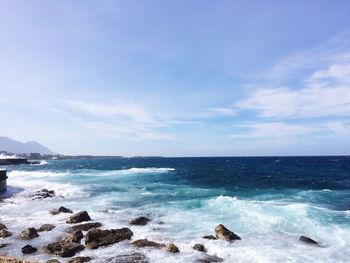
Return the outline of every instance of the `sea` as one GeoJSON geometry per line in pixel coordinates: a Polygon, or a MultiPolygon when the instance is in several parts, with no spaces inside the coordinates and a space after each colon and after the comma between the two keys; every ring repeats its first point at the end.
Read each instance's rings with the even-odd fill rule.
{"type": "MultiPolygon", "coordinates": [[[[5,223],[14,236],[4,239],[0,239],[0,243],[11,243],[8,247],[0,248],[0,253],[40,262],[45,262],[55,256],[39,252],[29,255],[22,255],[21,248],[28,243],[40,249],[46,244],[54,241],[66,233],[68,226],[65,222],[69,214],[50,215],[49,211],[62,205],[75,211],[87,210],[93,220],[103,223],[103,229],[129,227],[134,233],[132,240],[147,239],[161,243],[175,243],[179,248],[181,253],[171,254],[164,249],[148,248],[136,248],[127,241],[94,250],[86,249],[77,255],[93,257],[93,262],[105,262],[106,259],[117,255],[138,252],[145,254],[150,262],[193,262],[204,258],[208,255],[221,258],[226,262],[350,262],[350,156],[326,156],[322,157],[243,157],[187,158],[142,157],[126,158],[121,157],[56,160],[50,160],[37,165],[8,166],[8,191],[0,196],[0,222],[5,223]],[[29,241],[22,241],[17,239],[18,234],[26,227],[38,227],[46,222],[57,226],[52,232],[41,232],[39,237],[29,241]],[[215,234],[214,229],[218,224],[222,224],[242,238],[231,243],[221,240],[206,240],[202,236],[215,234]],[[33,201],[30,195],[34,192],[43,188],[56,191],[56,197],[33,201]],[[129,226],[128,222],[139,216],[149,217],[152,221],[145,226],[129,226]],[[318,246],[305,243],[298,240],[301,235],[307,236],[319,242],[318,246]],[[206,249],[206,253],[193,250],[193,244],[202,243],[206,249]]],[[[67,259],[59,258],[60,262],[67,262],[67,259]]]]}

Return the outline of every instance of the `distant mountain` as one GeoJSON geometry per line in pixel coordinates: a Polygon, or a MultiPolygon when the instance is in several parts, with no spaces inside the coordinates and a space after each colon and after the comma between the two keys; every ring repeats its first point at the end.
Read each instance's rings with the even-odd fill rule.
{"type": "Polygon", "coordinates": [[[5,151],[11,153],[19,153],[17,154],[24,153],[33,153],[50,154],[54,154],[51,150],[44,146],[36,142],[32,141],[24,143],[19,141],[14,140],[7,137],[1,137],[0,135],[0,151],[5,151]]]}

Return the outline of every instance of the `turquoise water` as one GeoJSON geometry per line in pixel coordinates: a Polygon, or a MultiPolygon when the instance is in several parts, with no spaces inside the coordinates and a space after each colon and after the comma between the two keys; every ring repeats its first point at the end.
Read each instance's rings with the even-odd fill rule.
{"type": "MultiPolygon", "coordinates": [[[[9,167],[9,197],[0,206],[0,221],[12,226],[14,232],[29,224],[35,227],[43,223],[53,223],[59,225],[53,232],[33,241],[38,247],[65,232],[65,214],[54,217],[48,215],[47,211],[62,204],[75,210],[87,210],[94,219],[103,223],[105,228],[127,226],[129,220],[137,216],[144,215],[152,218],[152,223],[145,227],[131,227],[135,234],[134,239],[145,238],[160,242],[174,242],[180,247],[181,253],[177,255],[170,255],[161,250],[150,249],[140,250],[148,256],[150,262],[191,262],[203,256],[200,252],[194,252],[190,247],[196,243],[203,243],[207,248],[209,254],[224,258],[226,262],[347,262],[350,255],[350,157],[331,157],[277,157],[227,158],[117,158],[70,160],[54,160],[38,166],[25,166],[9,167]],[[201,239],[203,235],[212,234],[215,227],[220,222],[242,237],[241,241],[231,243],[201,239]],[[31,201],[27,194],[43,188],[52,189],[65,198],[59,197],[37,201],[31,201]],[[310,246],[297,241],[300,235],[307,235],[320,242],[320,247],[310,246]]],[[[102,257],[137,250],[128,244],[123,243],[92,251],[85,250],[82,254],[94,256],[96,262],[103,262],[102,257]]],[[[18,248],[22,241],[13,239],[15,245],[2,249],[0,252],[21,256],[18,248]]],[[[38,253],[27,258],[43,261],[51,257],[44,254],[38,253]]]]}

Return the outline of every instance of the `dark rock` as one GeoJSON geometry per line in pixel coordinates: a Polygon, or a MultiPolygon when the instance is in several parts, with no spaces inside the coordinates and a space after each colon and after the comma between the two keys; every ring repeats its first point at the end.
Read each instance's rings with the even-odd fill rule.
{"type": "Polygon", "coordinates": [[[85,246],[91,249],[95,249],[101,246],[104,246],[119,242],[125,240],[129,239],[133,236],[133,232],[130,229],[126,228],[123,228],[119,229],[102,230],[98,229],[92,229],[88,231],[85,237],[85,246]]]}
{"type": "Polygon", "coordinates": [[[221,240],[230,241],[228,242],[235,240],[241,240],[241,238],[237,235],[225,227],[224,225],[220,224],[215,228],[216,237],[221,240]]]}
{"type": "Polygon", "coordinates": [[[4,238],[12,236],[12,232],[9,231],[5,229],[1,229],[3,230],[0,230],[0,238],[4,238]]]}
{"type": "Polygon", "coordinates": [[[300,236],[299,240],[306,243],[316,245],[318,245],[318,242],[308,237],[304,236],[300,236]]]}
{"type": "Polygon", "coordinates": [[[71,242],[76,243],[80,243],[80,242],[84,236],[82,232],[79,230],[77,230],[72,233],[68,234],[62,238],[61,237],[60,242],[68,243],[71,242]]]}
{"type": "Polygon", "coordinates": [[[50,198],[55,197],[55,191],[53,190],[44,189],[37,191],[33,194],[31,196],[33,200],[39,199],[50,198]]]}
{"type": "Polygon", "coordinates": [[[111,263],[146,263],[148,262],[146,256],[140,253],[134,253],[130,254],[126,254],[115,256],[117,257],[109,258],[106,259],[102,262],[111,263]]]}
{"type": "Polygon", "coordinates": [[[6,229],[7,228],[6,225],[5,225],[1,223],[0,224],[0,230],[6,229]]]}
{"type": "Polygon", "coordinates": [[[88,262],[92,260],[92,258],[88,257],[77,257],[73,258],[69,260],[68,259],[68,263],[81,263],[88,262]]]}
{"type": "Polygon", "coordinates": [[[215,236],[211,235],[207,235],[202,237],[204,239],[214,240],[218,240],[217,239],[215,236]]]}
{"type": "Polygon", "coordinates": [[[61,206],[57,209],[54,209],[50,211],[50,214],[55,215],[62,213],[73,213],[73,211],[72,210],[67,208],[63,206],[61,206]]]}
{"type": "Polygon", "coordinates": [[[162,244],[156,242],[150,241],[146,239],[139,239],[141,240],[137,240],[132,243],[134,245],[138,247],[152,247],[159,248],[166,247],[164,246],[166,245],[162,244]]]}
{"type": "Polygon", "coordinates": [[[49,231],[53,230],[56,226],[52,224],[44,224],[38,228],[37,231],[41,232],[44,231],[49,231]]]}
{"type": "Polygon", "coordinates": [[[80,212],[79,212],[73,215],[69,218],[70,219],[65,222],[67,223],[79,223],[85,221],[90,221],[91,219],[89,215],[86,211],[82,211],[80,212]]]}
{"type": "Polygon", "coordinates": [[[193,263],[210,263],[217,262],[221,262],[225,261],[223,259],[216,256],[214,256],[206,255],[206,256],[200,259],[198,259],[193,263]]]}
{"type": "Polygon", "coordinates": [[[47,260],[46,263],[60,263],[60,261],[56,259],[49,259],[51,260],[47,260]]]}
{"type": "Polygon", "coordinates": [[[199,251],[204,252],[205,250],[205,249],[204,245],[200,244],[195,244],[193,247],[193,249],[199,251]]]}
{"type": "Polygon", "coordinates": [[[2,248],[6,247],[10,245],[9,243],[0,243],[0,248],[2,248]]]}
{"type": "Polygon", "coordinates": [[[28,228],[24,230],[23,230],[19,237],[18,238],[22,240],[29,240],[37,237],[40,235],[36,232],[38,231],[34,228],[28,228]]]}
{"type": "Polygon", "coordinates": [[[166,248],[167,251],[172,253],[176,253],[180,252],[179,249],[175,244],[171,243],[167,245],[166,248]]]}
{"type": "Polygon", "coordinates": [[[62,257],[71,257],[75,255],[77,253],[85,248],[84,246],[78,243],[68,242],[67,243],[63,242],[57,242],[49,244],[48,244],[44,246],[43,251],[47,253],[51,253],[62,257]]]}
{"type": "Polygon", "coordinates": [[[31,254],[36,252],[37,250],[37,248],[31,246],[31,245],[27,245],[23,247],[22,246],[21,252],[24,254],[31,254]]]}
{"type": "Polygon", "coordinates": [[[93,222],[89,223],[85,223],[73,226],[68,230],[70,231],[74,231],[78,230],[83,231],[87,231],[94,228],[98,228],[102,226],[102,224],[98,222],[93,222]]]}
{"type": "Polygon", "coordinates": [[[144,226],[145,225],[152,220],[146,217],[141,217],[143,216],[136,218],[130,221],[129,224],[132,225],[140,225],[144,226]]]}

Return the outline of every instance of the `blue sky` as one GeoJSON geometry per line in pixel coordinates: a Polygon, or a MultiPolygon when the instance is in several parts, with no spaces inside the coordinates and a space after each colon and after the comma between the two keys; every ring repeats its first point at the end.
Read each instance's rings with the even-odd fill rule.
{"type": "Polygon", "coordinates": [[[144,1],[22,1],[2,0],[0,4],[0,101],[1,135],[24,141],[35,140],[59,153],[70,154],[93,154],[189,156],[350,154],[350,2],[333,0],[325,1],[144,1]]]}

